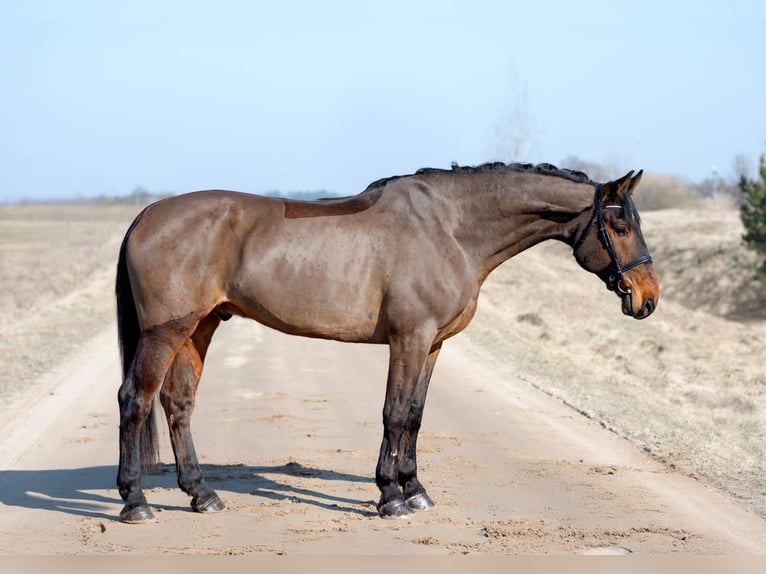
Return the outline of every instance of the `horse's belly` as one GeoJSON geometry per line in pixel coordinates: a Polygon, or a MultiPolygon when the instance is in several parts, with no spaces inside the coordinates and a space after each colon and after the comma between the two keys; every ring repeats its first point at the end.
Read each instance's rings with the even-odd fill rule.
{"type": "Polygon", "coordinates": [[[263,272],[251,276],[248,281],[239,284],[229,297],[242,314],[284,332],[304,336],[358,342],[384,342],[379,322],[381,303],[381,291],[373,287],[368,275],[358,276],[330,273],[325,269],[268,269],[264,267],[263,272]]]}

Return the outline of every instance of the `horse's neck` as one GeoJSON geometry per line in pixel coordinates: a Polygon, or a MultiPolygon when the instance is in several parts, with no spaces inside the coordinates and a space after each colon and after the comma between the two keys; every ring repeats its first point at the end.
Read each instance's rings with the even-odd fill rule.
{"type": "Polygon", "coordinates": [[[503,176],[466,178],[469,188],[462,190],[465,215],[457,236],[468,253],[472,254],[478,267],[484,276],[509,258],[545,240],[556,239],[571,244],[575,233],[586,213],[593,205],[593,184],[577,183],[559,177],[530,174],[508,174],[503,176]]]}

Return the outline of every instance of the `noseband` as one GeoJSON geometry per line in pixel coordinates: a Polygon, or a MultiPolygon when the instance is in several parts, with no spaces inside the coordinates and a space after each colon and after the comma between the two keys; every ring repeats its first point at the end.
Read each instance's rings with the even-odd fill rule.
{"type": "Polygon", "coordinates": [[[597,224],[598,226],[598,235],[603,242],[611,260],[614,268],[607,278],[606,283],[608,289],[616,292],[622,296],[631,297],[631,290],[623,288],[624,273],[631,269],[643,264],[652,262],[652,257],[647,253],[625,264],[620,264],[617,254],[612,241],[606,229],[606,224],[602,214],[602,210],[612,206],[601,207],[601,192],[602,184],[597,184],[595,191],[594,209],[593,214],[588,224],[580,235],[574,245],[573,250],[575,254],[585,240],[592,227],[597,224]]]}

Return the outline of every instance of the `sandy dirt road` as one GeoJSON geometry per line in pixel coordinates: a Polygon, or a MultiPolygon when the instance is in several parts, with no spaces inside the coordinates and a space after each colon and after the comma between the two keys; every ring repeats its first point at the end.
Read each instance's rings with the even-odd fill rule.
{"type": "Polygon", "coordinates": [[[193,422],[196,444],[208,478],[229,508],[223,513],[203,516],[190,511],[187,496],[177,488],[167,432],[163,433],[161,472],[143,479],[148,498],[159,519],[154,525],[130,526],[116,520],[122,504],[116,490],[118,357],[113,326],[102,333],[25,397],[0,417],[0,554],[93,554],[116,553],[161,554],[574,554],[603,553],[766,554],[766,521],[694,480],[666,468],[604,428],[514,377],[463,336],[446,343],[435,372],[419,443],[420,475],[438,506],[407,521],[379,520],[373,506],[379,495],[372,479],[379,446],[387,348],[291,338],[237,318],[221,326],[211,348],[193,422]]]}

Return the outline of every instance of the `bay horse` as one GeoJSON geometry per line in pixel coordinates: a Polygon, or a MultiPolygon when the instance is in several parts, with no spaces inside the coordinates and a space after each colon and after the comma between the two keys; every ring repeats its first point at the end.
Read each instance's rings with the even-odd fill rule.
{"type": "Polygon", "coordinates": [[[383,416],[383,435],[375,477],[381,496],[376,510],[385,518],[404,517],[434,505],[417,475],[416,444],[430,379],[444,341],[462,331],[473,317],[482,283],[499,264],[543,240],[556,239],[571,245],[575,260],[621,298],[622,313],[640,320],[650,315],[658,304],[659,286],[631,195],[643,172],[604,183],[593,182],[583,173],[543,165],[492,163],[475,167],[429,168],[377,181],[357,196],[306,202],[227,191],[204,191],[166,198],[146,207],[131,224],[121,245],[116,278],[117,313],[123,375],[118,397],[120,412],[118,488],[125,505],[119,516],[127,524],[155,520],[141,488],[141,475],[157,461],[156,431],[151,414],[157,395],[166,414],[180,488],[190,496],[192,509],[201,513],[224,510],[223,502],[202,476],[189,426],[206,352],[219,323],[237,314],[289,334],[357,343],[388,344],[390,355],[383,416]]]}

